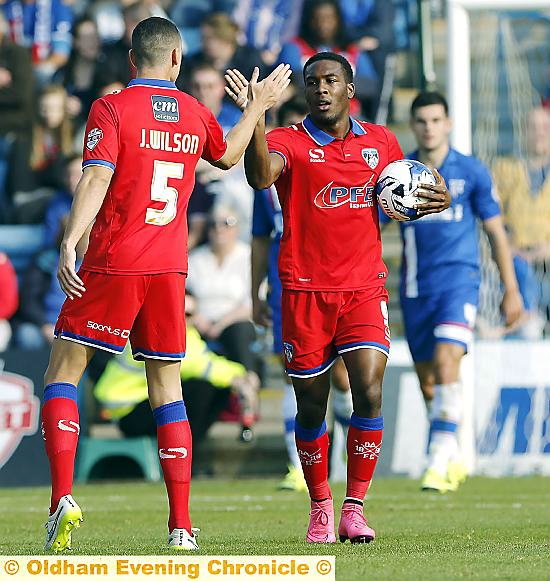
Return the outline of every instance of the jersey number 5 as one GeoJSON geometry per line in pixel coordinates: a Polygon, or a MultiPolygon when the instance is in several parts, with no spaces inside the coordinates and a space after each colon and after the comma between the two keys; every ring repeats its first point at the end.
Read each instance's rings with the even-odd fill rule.
{"type": "Polygon", "coordinates": [[[184,170],[184,164],[155,160],[154,163],[153,174],[150,193],[152,201],[165,202],[164,208],[160,210],[152,208],[147,208],[145,220],[145,223],[159,226],[163,226],[168,224],[175,219],[177,212],[178,189],[168,186],[168,178],[182,179],[184,170]]]}

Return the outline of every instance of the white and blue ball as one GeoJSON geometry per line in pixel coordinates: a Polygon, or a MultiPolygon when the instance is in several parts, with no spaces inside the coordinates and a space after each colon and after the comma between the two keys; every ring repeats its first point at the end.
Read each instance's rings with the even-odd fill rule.
{"type": "Polygon", "coordinates": [[[380,174],[375,189],[379,205],[387,216],[397,221],[410,221],[419,218],[418,212],[414,206],[429,200],[416,194],[417,190],[422,184],[436,184],[436,178],[430,169],[419,161],[407,159],[403,159],[388,164],[380,174]]]}

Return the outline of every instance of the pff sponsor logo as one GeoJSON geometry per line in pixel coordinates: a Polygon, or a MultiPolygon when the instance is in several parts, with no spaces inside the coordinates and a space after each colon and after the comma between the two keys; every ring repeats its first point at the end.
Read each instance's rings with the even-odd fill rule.
{"type": "Polygon", "coordinates": [[[299,457],[302,464],[310,466],[314,464],[318,464],[322,462],[321,455],[321,450],[319,449],[312,453],[302,450],[298,450],[299,457]]]}
{"type": "Polygon", "coordinates": [[[354,209],[371,208],[374,204],[374,196],[373,198],[374,187],[371,183],[374,177],[373,173],[367,183],[361,186],[348,187],[344,186],[335,186],[333,181],[329,183],[318,192],[313,200],[316,207],[323,209],[331,209],[346,205],[354,209]]]}
{"type": "Polygon", "coordinates": [[[160,448],[158,452],[159,452],[159,458],[164,459],[184,459],[188,456],[188,452],[187,448],[183,447],[178,447],[176,448],[160,448]]]}
{"type": "Polygon", "coordinates": [[[109,325],[101,324],[91,321],[87,321],[87,328],[98,331],[102,332],[106,332],[112,335],[119,336],[124,339],[128,338],[130,334],[130,330],[126,329],[113,328],[109,325]]]}
{"type": "Polygon", "coordinates": [[[325,153],[323,149],[319,148],[313,148],[309,150],[310,162],[313,163],[324,163],[325,161],[324,157],[325,153]]]}
{"type": "Polygon", "coordinates": [[[365,459],[369,459],[373,460],[378,458],[381,448],[381,446],[373,442],[367,442],[369,441],[361,442],[355,439],[355,444],[354,455],[362,456],[365,459]]]}
{"type": "Polygon", "coordinates": [[[40,404],[38,398],[33,394],[33,382],[26,377],[16,374],[5,372],[0,374],[0,468],[8,461],[25,435],[32,435],[38,430],[38,412],[40,404]]]}

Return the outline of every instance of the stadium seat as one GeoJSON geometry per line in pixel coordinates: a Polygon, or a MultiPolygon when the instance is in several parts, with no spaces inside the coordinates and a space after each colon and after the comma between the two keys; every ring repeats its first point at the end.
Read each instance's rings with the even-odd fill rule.
{"type": "Polygon", "coordinates": [[[44,225],[0,225],[0,250],[6,253],[9,257],[18,275],[22,273],[30,263],[35,254],[39,252],[43,246],[44,230],[44,225]]]}
{"type": "Polygon", "coordinates": [[[147,437],[123,438],[100,438],[82,437],[78,445],[78,455],[76,469],[76,479],[81,482],[85,482],[89,480],[95,466],[104,459],[118,457],[125,457],[132,460],[141,468],[144,478],[149,481],[159,481],[161,476],[158,458],[156,438],[147,437]]]}

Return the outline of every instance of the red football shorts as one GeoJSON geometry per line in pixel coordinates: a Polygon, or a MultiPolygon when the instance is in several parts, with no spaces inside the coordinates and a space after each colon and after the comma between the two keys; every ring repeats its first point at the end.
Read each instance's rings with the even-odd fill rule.
{"type": "Polygon", "coordinates": [[[286,370],[290,377],[312,377],[323,373],[332,366],[337,356],[352,350],[364,348],[375,349],[388,355],[390,343],[387,302],[388,294],[384,286],[357,291],[340,291],[334,292],[283,290],[282,301],[282,331],[286,370]]]}
{"type": "Polygon", "coordinates": [[[185,356],[186,332],[184,311],[185,289],[185,274],[171,273],[144,275],[110,275],[80,270],[79,275],[86,289],[81,298],[65,300],[56,324],[55,336],[115,353],[121,353],[130,338],[134,358],[139,359],[147,358],[169,360],[179,360],[185,356]]]}

